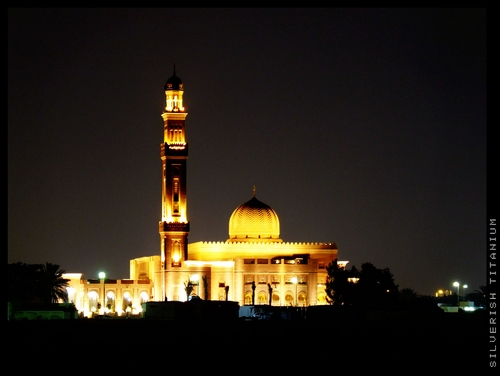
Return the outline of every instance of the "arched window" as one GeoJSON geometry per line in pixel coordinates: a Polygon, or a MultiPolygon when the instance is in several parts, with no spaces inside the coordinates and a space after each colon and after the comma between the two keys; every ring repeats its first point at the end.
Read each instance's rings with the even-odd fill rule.
{"type": "Polygon", "coordinates": [[[274,305],[279,306],[280,304],[280,298],[278,294],[279,293],[273,292],[272,299],[272,305],[274,305]]]}
{"type": "Polygon", "coordinates": [[[319,292],[317,297],[318,305],[323,305],[327,304],[326,297],[326,293],[324,292],[319,292]]]}
{"type": "Polygon", "coordinates": [[[252,292],[248,291],[245,294],[245,305],[251,305],[252,303],[252,292]]]}
{"type": "Polygon", "coordinates": [[[264,304],[268,304],[268,296],[266,292],[262,291],[260,291],[257,296],[257,304],[263,305],[264,304]]]}
{"type": "Polygon", "coordinates": [[[69,286],[67,287],[66,287],[68,298],[68,302],[71,303],[75,303],[75,297],[76,289],[70,286],[69,286]]]}
{"type": "Polygon", "coordinates": [[[144,303],[148,302],[149,300],[149,296],[147,292],[144,291],[140,293],[140,300],[141,304],[144,303]]]}
{"type": "Polygon", "coordinates": [[[115,295],[113,291],[108,291],[106,295],[105,307],[105,311],[108,312],[114,312],[115,310],[115,295]]]}
{"type": "Polygon", "coordinates": [[[97,292],[93,290],[88,293],[89,305],[89,311],[92,312],[97,312],[98,310],[98,296],[97,292]]]}
{"type": "Polygon", "coordinates": [[[286,305],[295,305],[294,296],[292,292],[291,291],[287,291],[285,295],[285,301],[286,305]]]}
{"type": "Polygon", "coordinates": [[[302,306],[306,306],[307,304],[307,294],[305,292],[301,291],[298,295],[298,305],[302,306]]]}
{"type": "Polygon", "coordinates": [[[122,310],[126,312],[130,312],[132,308],[132,297],[130,293],[129,292],[125,292],[123,296],[122,310]]]}

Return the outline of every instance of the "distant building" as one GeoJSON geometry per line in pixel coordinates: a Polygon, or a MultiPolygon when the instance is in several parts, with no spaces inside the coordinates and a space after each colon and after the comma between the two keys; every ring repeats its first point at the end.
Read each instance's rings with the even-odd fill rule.
{"type": "Polygon", "coordinates": [[[440,289],[436,291],[435,296],[437,297],[441,297],[450,296],[454,294],[453,291],[449,290],[446,290],[440,289]]]}
{"type": "Polygon", "coordinates": [[[228,224],[228,238],[224,241],[204,241],[188,244],[190,225],[187,215],[187,169],[188,147],[185,122],[187,115],[184,106],[182,80],[176,76],[175,66],[173,76],[169,78],[164,87],[166,99],[164,111],[161,115],[163,119],[164,139],[160,146],[160,155],[162,166],[162,202],[161,219],[159,223],[160,251],[158,255],[137,258],[130,261],[130,279],[116,280],[86,280],[80,275],[71,275],[70,299],[84,315],[107,311],[120,314],[140,312],[141,303],[149,301],[185,301],[194,296],[209,300],[227,300],[237,302],[241,305],[262,304],[303,306],[327,304],[324,286],[327,278],[326,266],[339,257],[336,243],[285,242],[280,237],[280,223],[277,213],[268,205],[257,199],[255,187],[252,196],[233,211],[228,224]],[[104,288],[107,301],[102,300],[104,288]]]}

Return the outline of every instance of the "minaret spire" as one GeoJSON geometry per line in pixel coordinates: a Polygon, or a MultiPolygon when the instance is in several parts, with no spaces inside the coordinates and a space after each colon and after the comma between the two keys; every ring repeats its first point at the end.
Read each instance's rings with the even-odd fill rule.
{"type": "Polygon", "coordinates": [[[253,197],[257,196],[256,195],[256,187],[257,186],[253,185],[253,197]]]}
{"type": "Polygon", "coordinates": [[[155,292],[155,300],[172,299],[175,293],[172,286],[168,285],[165,275],[166,271],[183,267],[183,262],[188,259],[188,247],[189,223],[187,209],[187,170],[188,148],[185,121],[187,114],[183,105],[183,84],[181,79],[176,76],[175,63],[173,74],[164,85],[165,97],[165,108],[161,115],[163,119],[163,141],[160,146],[160,155],[162,166],[161,178],[162,184],[162,204],[161,219],[159,223],[161,265],[163,270],[162,276],[162,291],[155,292]]]}

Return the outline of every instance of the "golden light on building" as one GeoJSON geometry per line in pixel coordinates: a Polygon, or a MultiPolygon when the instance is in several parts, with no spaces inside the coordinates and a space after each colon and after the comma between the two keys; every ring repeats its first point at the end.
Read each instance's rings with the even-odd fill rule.
{"type": "Polygon", "coordinates": [[[345,270],[346,265],[350,262],[348,261],[337,261],[337,264],[339,268],[344,268],[345,270]]]}
{"type": "MultiPolygon", "coordinates": [[[[141,305],[146,302],[181,301],[187,300],[184,282],[190,281],[198,285],[198,293],[203,292],[201,298],[211,300],[227,300],[245,304],[270,304],[280,306],[292,304],[305,306],[328,304],[324,283],[328,275],[327,266],[338,258],[338,248],[335,242],[287,242],[280,238],[280,222],[277,211],[257,198],[255,185],[251,198],[240,205],[230,214],[226,237],[219,241],[201,241],[188,243],[190,228],[187,206],[187,170],[188,148],[186,125],[187,113],[183,103],[184,86],[175,72],[164,85],[165,105],[161,116],[163,120],[163,139],[160,145],[161,173],[161,220],[158,224],[160,245],[158,252],[151,256],[143,256],[130,260],[130,279],[100,281],[102,287],[112,294],[112,305],[107,314],[133,314],[141,312],[141,305]]],[[[72,282],[77,292],[77,309],[89,315],[96,311],[98,301],[101,297],[98,280],[87,282],[80,289],[76,286],[84,281],[83,277],[72,282]]],[[[348,261],[338,261],[337,266],[346,268],[348,261]]],[[[300,212],[296,216],[300,221],[300,212]]]]}

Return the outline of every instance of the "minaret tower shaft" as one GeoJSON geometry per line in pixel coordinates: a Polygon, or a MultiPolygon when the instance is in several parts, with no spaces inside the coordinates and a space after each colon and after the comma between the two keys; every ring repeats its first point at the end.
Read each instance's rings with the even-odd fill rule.
{"type": "MultiPolygon", "coordinates": [[[[187,192],[186,188],[188,147],[186,140],[185,121],[187,114],[183,105],[183,83],[176,74],[174,65],[173,76],[169,78],[164,87],[166,99],[164,111],[161,115],[163,119],[164,137],[159,149],[162,163],[162,217],[159,223],[159,231],[161,243],[161,259],[163,274],[164,276],[166,271],[181,267],[184,260],[188,259],[188,244],[189,222],[187,216],[187,192]]],[[[165,286],[163,286],[163,297],[165,297],[165,286]]]]}

